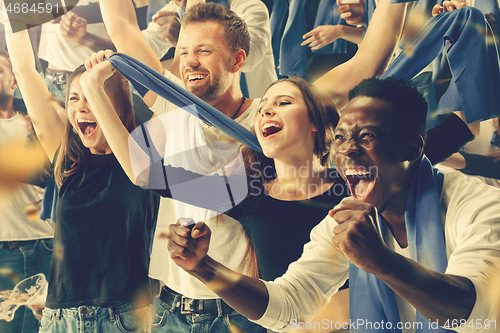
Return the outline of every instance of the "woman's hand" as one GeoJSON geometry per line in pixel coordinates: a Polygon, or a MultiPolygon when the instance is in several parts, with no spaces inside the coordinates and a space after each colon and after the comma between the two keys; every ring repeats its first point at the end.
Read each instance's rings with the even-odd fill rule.
{"type": "Polygon", "coordinates": [[[100,51],[91,55],[89,59],[85,61],[85,67],[87,71],[81,75],[81,84],[98,84],[103,85],[106,80],[113,75],[116,69],[112,65],[109,61],[105,61],[105,59],[109,59],[114,52],[110,50],[106,50],[104,51],[100,51]]]}
{"type": "Polygon", "coordinates": [[[169,228],[168,239],[168,249],[170,253],[170,256],[178,266],[188,272],[192,272],[202,263],[208,252],[211,235],[211,229],[203,222],[199,222],[192,227],[193,228],[181,226],[179,222],[176,224],[171,224],[169,228]]]}

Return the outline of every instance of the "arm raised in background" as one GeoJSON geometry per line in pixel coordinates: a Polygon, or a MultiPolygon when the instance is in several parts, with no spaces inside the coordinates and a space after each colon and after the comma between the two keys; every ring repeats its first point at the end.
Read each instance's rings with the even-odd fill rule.
{"type": "Polygon", "coordinates": [[[28,33],[26,29],[26,24],[18,21],[13,21],[5,23],[6,40],[14,72],[31,120],[40,143],[51,162],[62,140],[67,124],[59,115],[53,105],[52,98],[41,75],[36,70],[35,65],[35,61],[28,33]],[[15,27],[19,32],[13,33],[12,28],[15,25],[19,25],[15,27]]]}
{"type": "Polygon", "coordinates": [[[70,11],[68,14],[61,16],[60,28],[62,36],[67,39],[71,41],[82,45],[90,49],[95,52],[105,49],[111,49],[116,51],[113,44],[109,38],[104,37],[104,38],[88,32],[87,29],[87,20],[77,15],[70,11]]]}
{"type": "MultiPolygon", "coordinates": [[[[102,0],[100,3],[103,19],[109,35],[118,52],[124,53],[135,58],[162,74],[164,71],[159,60],[141,32],[138,25],[135,13],[134,7],[131,1],[115,0],[102,0]]],[[[156,101],[157,95],[152,92],[148,92],[143,98],[144,102],[151,107],[156,101]]]]}
{"type": "Polygon", "coordinates": [[[338,39],[341,38],[355,44],[361,44],[362,38],[364,31],[364,27],[356,27],[341,25],[323,25],[315,28],[304,35],[303,38],[307,40],[301,43],[301,47],[306,45],[311,48],[312,51],[317,50],[329,44],[334,42],[338,39]]]}
{"type": "Polygon", "coordinates": [[[348,92],[364,79],[370,78],[382,74],[388,65],[401,34],[403,26],[406,8],[406,3],[391,4],[390,0],[381,0],[378,5],[374,13],[362,42],[353,58],[346,62],[332,69],[316,81],[314,83],[319,89],[333,97],[336,105],[339,110],[348,102],[348,92]]]}

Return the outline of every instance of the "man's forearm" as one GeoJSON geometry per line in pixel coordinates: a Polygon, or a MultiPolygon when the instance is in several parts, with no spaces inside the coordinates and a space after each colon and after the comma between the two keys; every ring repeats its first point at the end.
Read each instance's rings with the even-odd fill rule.
{"type": "MultiPolygon", "coordinates": [[[[101,0],[100,4],[104,22],[112,42],[115,46],[117,51],[131,56],[159,72],[163,74],[164,70],[156,55],[141,32],[138,25],[134,7],[131,1],[115,0],[101,0]]],[[[157,95],[149,91],[143,98],[144,102],[150,107],[156,102],[157,95]]]]}
{"type": "Polygon", "coordinates": [[[334,98],[336,105],[339,110],[348,102],[348,92],[363,80],[379,75],[384,72],[392,56],[402,31],[406,8],[406,4],[391,4],[390,0],[381,0],[376,9],[371,20],[365,35],[354,57],[345,63],[334,68],[314,82],[317,87],[334,98]]]}
{"type": "Polygon", "coordinates": [[[119,52],[125,52],[127,48],[127,40],[132,37],[134,37],[129,34],[135,32],[140,33],[140,30],[138,26],[134,8],[131,1],[115,0],[105,0],[100,1],[100,5],[103,18],[108,34],[119,52]]]}
{"type": "Polygon", "coordinates": [[[421,314],[430,321],[438,321],[440,325],[445,325],[447,321],[451,323],[453,319],[467,319],[472,311],[476,300],[476,292],[473,283],[467,278],[461,276],[439,273],[425,268],[416,262],[393,252],[393,254],[387,259],[390,263],[387,267],[386,271],[375,275],[384,282],[400,296],[412,305],[421,314]]]}
{"type": "Polygon", "coordinates": [[[363,27],[343,26],[342,25],[343,30],[343,34],[342,38],[352,43],[358,44],[362,43],[363,35],[365,28],[363,27]]]}
{"type": "Polygon", "coordinates": [[[209,288],[219,296],[235,310],[246,317],[252,320],[260,319],[265,312],[267,308],[269,300],[269,295],[265,284],[260,280],[237,273],[231,270],[208,256],[207,255],[195,270],[189,273],[196,277],[206,284],[209,288]]]}
{"type": "Polygon", "coordinates": [[[80,39],[78,43],[90,49],[94,52],[97,52],[101,50],[105,50],[108,49],[113,51],[116,52],[116,49],[114,45],[111,41],[111,40],[107,38],[103,38],[93,34],[87,32],[84,37],[80,39]]]}

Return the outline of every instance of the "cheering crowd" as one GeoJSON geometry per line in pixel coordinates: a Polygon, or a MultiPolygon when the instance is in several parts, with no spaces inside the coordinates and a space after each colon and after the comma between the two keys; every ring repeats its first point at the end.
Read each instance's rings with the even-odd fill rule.
{"type": "Polygon", "coordinates": [[[333,1],[187,0],[82,0],[61,17],[34,27],[26,15],[3,8],[4,49],[0,53],[0,290],[11,290],[22,279],[42,272],[49,282],[45,304],[19,307],[12,321],[0,320],[0,332],[266,332],[305,329],[309,332],[496,332],[500,305],[500,170],[499,166],[500,66],[497,42],[498,0],[409,1],[397,0],[333,1]]]}

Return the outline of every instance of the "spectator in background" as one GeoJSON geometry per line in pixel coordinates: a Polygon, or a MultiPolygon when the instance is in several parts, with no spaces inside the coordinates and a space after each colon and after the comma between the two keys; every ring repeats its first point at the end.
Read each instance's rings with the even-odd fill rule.
{"type": "MultiPolygon", "coordinates": [[[[11,290],[21,280],[42,272],[49,279],[50,260],[52,253],[54,232],[51,223],[40,220],[38,215],[43,194],[43,189],[34,185],[22,184],[12,184],[7,197],[2,197],[0,204],[0,290],[11,290]]],[[[23,115],[13,108],[13,95],[17,85],[8,53],[1,49],[0,54],[0,147],[3,151],[2,158],[4,163],[11,157],[5,153],[10,145],[22,147],[14,152],[13,159],[18,158],[31,136],[31,140],[37,140],[31,134],[23,115]]],[[[33,333],[38,332],[38,322],[31,311],[22,306],[16,312],[14,319],[10,323],[0,319],[0,332],[5,333],[33,333]]],[[[27,163],[34,162],[28,159],[23,161],[24,165],[16,165],[17,170],[30,169],[27,163]]],[[[8,180],[2,177],[1,186],[9,184],[8,180]]],[[[14,177],[12,173],[5,174],[3,170],[2,176],[14,177]]],[[[45,186],[42,182],[38,186],[45,186]]]]}

